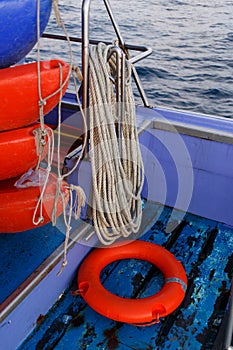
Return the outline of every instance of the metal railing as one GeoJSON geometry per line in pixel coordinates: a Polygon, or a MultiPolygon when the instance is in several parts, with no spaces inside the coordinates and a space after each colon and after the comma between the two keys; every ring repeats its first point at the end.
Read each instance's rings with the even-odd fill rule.
{"type": "MultiPolygon", "coordinates": [[[[82,7],[82,61],[83,83],[83,90],[82,94],[83,102],[82,101],[84,110],[88,105],[88,71],[89,49],[89,42],[90,44],[89,35],[89,26],[90,8],[91,0],[83,0],[82,7]]],[[[114,17],[110,4],[108,0],[103,0],[105,6],[119,42],[119,45],[126,55],[126,58],[129,59],[129,54],[122,36],[118,25],[114,17]]],[[[136,70],[134,66],[132,66],[132,70],[135,81],[136,84],[141,97],[145,107],[149,107],[149,104],[146,95],[142,86],[136,70]]],[[[148,47],[146,53],[143,58],[151,54],[152,50],[148,47]]],[[[140,55],[140,59],[142,59],[142,55],[140,55]]],[[[136,61],[134,60],[136,63],[137,59],[136,57],[136,61]]]]}
{"type": "MultiPolygon", "coordinates": [[[[143,88],[135,67],[133,65],[134,63],[138,62],[147,57],[152,53],[152,49],[147,46],[133,45],[125,44],[118,25],[114,17],[110,4],[108,0],[103,0],[105,6],[113,27],[115,31],[119,46],[124,53],[127,59],[132,63],[132,71],[133,75],[137,88],[142,100],[145,107],[149,107],[149,103],[147,97],[143,88]],[[129,55],[129,50],[136,51],[140,52],[140,53],[131,58],[129,55]]],[[[82,37],[80,38],[75,37],[71,36],[70,41],[82,44],[82,73],[83,77],[82,88],[82,106],[84,110],[88,107],[88,89],[89,75],[88,71],[89,61],[89,44],[97,45],[100,41],[98,40],[90,40],[89,35],[90,14],[90,10],[91,0],[83,0],[82,5],[82,37]]],[[[67,40],[66,36],[58,34],[44,33],[42,37],[58,40],[67,40]]],[[[103,42],[108,45],[112,45],[112,42],[102,41],[103,42]]]]}

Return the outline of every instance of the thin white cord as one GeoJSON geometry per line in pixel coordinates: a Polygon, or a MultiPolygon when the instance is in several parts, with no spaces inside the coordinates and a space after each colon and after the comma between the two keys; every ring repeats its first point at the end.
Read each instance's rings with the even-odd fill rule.
{"type": "Polygon", "coordinates": [[[67,214],[66,210],[67,204],[67,194],[63,192],[64,186],[64,178],[70,175],[77,167],[82,157],[87,140],[87,129],[83,111],[81,109],[84,125],[84,144],[81,154],[73,168],[67,174],[62,175],[60,171],[60,161],[61,135],[60,131],[61,127],[61,103],[64,87],[70,78],[71,72],[73,76],[76,94],[79,104],[77,83],[73,71],[73,62],[71,42],[68,33],[59,13],[58,0],[53,0],[54,9],[58,26],[61,26],[66,36],[69,48],[70,62],[70,67],[69,72],[63,82],[62,65],[59,64],[60,81],[59,88],[48,96],[42,97],[41,80],[41,68],[40,45],[40,0],[38,0],[37,5],[37,61],[39,106],[40,124],[40,132],[35,135],[35,138],[39,144],[39,159],[37,167],[37,171],[40,171],[39,167],[46,140],[48,144],[48,156],[47,167],[44,171],[46,175],[43,178],[43,182],[39,199],[35,208],[33,218],[33,223],[37,225],[43,222],[43,200],[48,182],[54,155],[54,139],[52,131],[48,133],[44,123],[44,106],[47,100],[60,92],[60,96],[58,106],[58,124],[57,128],[58,132],[57,145],[57,161],[58,165],[57,172],[57,182],[56,191],[52,216],[52,222],[54,226],[56,222],[57,207],[59,198],[61,198],[63,209],[63,216],[66,229],[66,235],[64,245],[64,253],[62,266],[60,272],[61,272],[67,263],[66,259],[69,236],[71,228],[71,219],[73,211],[73,200],[72,191],[76,193],[75,201],[76,211],[74,216],[77,219],[80,213],[81,207],[85,205],[86,195],[79,186],[67,185],[69,191],[70,205],[67,214]]]}

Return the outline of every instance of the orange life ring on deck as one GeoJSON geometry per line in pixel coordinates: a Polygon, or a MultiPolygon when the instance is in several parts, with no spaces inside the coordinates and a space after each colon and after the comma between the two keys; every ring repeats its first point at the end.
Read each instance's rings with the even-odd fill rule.
{"type": "Polygon", "coordinates": [[[169,251],[158,245],[143,241],[135,241],[122,245],[116,244],[108,248],[103,248],[97,249],[90,253],[84,261],[79,270],[78,275],[78,287],[80,293],[89,306],[99,313],[111,319],[122,322],[138,325],[150,325],[159,321],[159,318],[166,316],[175,310],[180,304],[184,298],[187,285],[187,279],[185,271],[181,264],[169,251]],[[129,258],[133,258],[147,261],[151,263],[161,270],[165,278],[165,282],[161,290],[156,294],[145,298],[137,299],[129,299],[120,297],[113,294],[104,288],[100,281],[100,274],[103,268],[114,261],[129,258]]]}

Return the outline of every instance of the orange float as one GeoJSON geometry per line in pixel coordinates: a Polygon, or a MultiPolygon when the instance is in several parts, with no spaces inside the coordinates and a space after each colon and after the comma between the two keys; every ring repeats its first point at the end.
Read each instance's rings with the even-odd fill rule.
{"type": "MultiPolygon", "coordinates": [[[[57,183],[57,179],[56,175],[51,173],[46,187],[43,199],[42,215],[44,220],[38,225],[34,225],[32,221],[33,216],[39,197],[40,197],[45,175],[45,171],[40,168],[40,181],[38,185],[33,184],[33,186],[22,188],[16,188],[14,185],[17,179],[16,178],[0,182],[0,233],[12,233],[19,232],[35,228],[46,224],[51,221],[52,213],[53,210],[57,183]]],[[[64,180],[61,185],[61,189],[65,199],[65,203],[67,204],[69,199],[69,191],[67,188],[67,184],[64,180]]],[[[56,214],[58,217],[63,211],[62,198],[59,197],[56,214]]],[[[37,221],[39,214],[39,209],[36,218],[37,221]]]]}
{"type": "MultiPolygon", "coordinates": [[[[1,103],[0,110],[0,131],[18,128],[31,124],[39,118],[39,105],[38,82],[38,73],[37,62],[25,64],[11,67],[0,70],[0,99],[1,103]]],[[[60,98],[60,92],[58,91],[60,87],[60,73],[62,69],[62,83],[65,83],[61,93],[64,94],[69,82],[69,65],[61,60],[52,60],[48,61],[44,61],[40,63],[40,74],[42,98],[46,99],[43,112],[46,114],[56,106],[60,98]],[[55,94],[47,99],[46,98],[55,92],[55,94]]]]}
{"type": "MultiPolygon", "coordinates": [[[[1,163],[0,172],[0,180],[4,180],[10,178],[15,177],[26,172],[30,168],[36,167],[38,160],[38,152],[35,135],[34,134],[39,128],[40,126],[37,122],[36,124],[26,127],[0,133],[0,165],[1,163]]],[[[45,156],[47,148],[45,145],[43,155],[45,156]]],[[[49,128],[46,127],[48,133],[50,133],[49,128]]]]}
{"type": "Polygon", "coordinates": [[[108,248],[102,248],[94,250],[84,261],[81,266],[78,273],[78,290],[89,306],[99,313],[109,318],[114,320],[131,324],[144,326],[159,322],[159,319],[166,316],[175,310],[180,304],[184,298],[187,285],[187,278],[184,270],[181,264],[170,252],[158,245],[143,241],[135,241],[122,245],[116,244],[108,248]],[[151,263],[161,270],[164,276],[165,282],[162,288],[157,294],[141,299],[129,299],[120,297],[113,294],[104,288],[100,281],[100,274],[103,268],[116,260],[133,258],[147,261],[151,263]]]}

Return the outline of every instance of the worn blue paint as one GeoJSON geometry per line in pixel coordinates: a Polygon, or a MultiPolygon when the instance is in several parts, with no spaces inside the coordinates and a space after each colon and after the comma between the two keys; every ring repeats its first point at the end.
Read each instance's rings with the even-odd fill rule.
{"type": "Polygon", "coordinates": [[[71,281],[74,278],[77,266],[88,252],[90,248],[79,243],[75,243],[74,248],[67,253],[67,258],[68,264],[65,270],[66,278],[62,276],[58,276],[61,266],[61,262],[56,265],[42,280],[38,285],[34,287],[33,292],[27,295],[26,298],[21,301],[18,307],[13,310],[4,320],[0,325],[0,338],[5,350],[12,350],[17,348],[20,343],[28,336],[39,320],[58,299],[62,294],[68,285],[67,281],[71,281]]]}
{"type": "MultiPolygon", "coordinates": [[[[0,68],[8,67],[18,62],[26,56],[37,42],[37,0],[25,0],[21,1],[15,0],[1,0],[0,3],[0,68]]],[[[52,4],[52,0],[40,0],[40,35],[44,30],[49,20],[52,4]]]]}
{"type": "Polygon", "coordinates": [[[177,318],[169,333],[169,337],[165,341],[163,347],[165,350],[170,348],[171,339],[174,339],[178,333],[180,338],[174,341],[173,346],[178,349],[182,349],[180,344],[185,348],[194,350],[201,346],[198,339],[203,332],[208,329],[208,322],[214,310],[214,305],[213,300],[216,300],[216,297],[223,287],[224,280],[226,282],[229,289],[229,278],[224,270],[226,266],[229,257],[232,253],[233,246],[232,231],[226,227],[217,225],[216,228],[220,231],[216,238],[213,249],[210,255],[205,259],[201,265],[197,267],[199,271],[194,281],[195,285],[192,302],[188,308],[181,308],[181,316],[177,318]],[[182,318],[182,322],[188,325],[187,329],[179,326],[181,317],[182,318]],[[228,245],[229,250],[225,248],[228,245]],[[213,273],[210,279],[211,272],[213,273]],[[216,269],[216,264],[218,265],[216,269]]]}
{"type": "MultiPolygon", "coordinates": [[[[142,350],[155,349],[159,350],[168,349],[190,349],[195,350],[202,349],[207,340],[203,335],[207,328],[208,322],[214,310],[214,306],[224,286],[229,291],[231,278],[225,270],[227,262],[233,251],[233,229],[225,225],[190,214],[186,215],[177,236],[175,232],[166,233],[167,222],[171,212],[170,208],[165,207],[159,219],[154,225],[142,238],[162,245],[168,248],[184,266],[189,279],[189,287],[187,292],[186,299],[179,309],[159,323],[148,327],[137,327],[113,321],[98,314],[87,305],[80,296],[72,297],[69,289],[64,295],[60,302],[49,313],[44,322],[36,328],[31,337],[19,348],[20,350],[47,349],[52,348],[58,350],[67,349],[73,350],[88,349],[92,350],[97,349],[129,349],[142,350]],[[204,247],[208,240],[208,247],[204,247]]],[[[144,280],[151,266],[146,262],[131,259],[124,261],[119,261],[108,266],[102,273],[102,279],[104,286],[112,292],[121,296],[129,297],[138,293],[138,297],[146,297],[156,292],[161,287],[163,280],[161,273],[155,271],[149,280],[144,284],[144,280]]],[[[213,348],[206,345],[205,350],[213,348]]],[[[75,289],[75,280],[72,288],[75,289]]]]}
{"type": "Polygon", "coordinates": [[[57,227],[53,227],[49,224],[45,226],[28,231],[14,234],[0,234],[0,259],[2,268],[0,270],[0,303],[4,301],[37,267],[64,241],[64,235],[57,227]]]}

